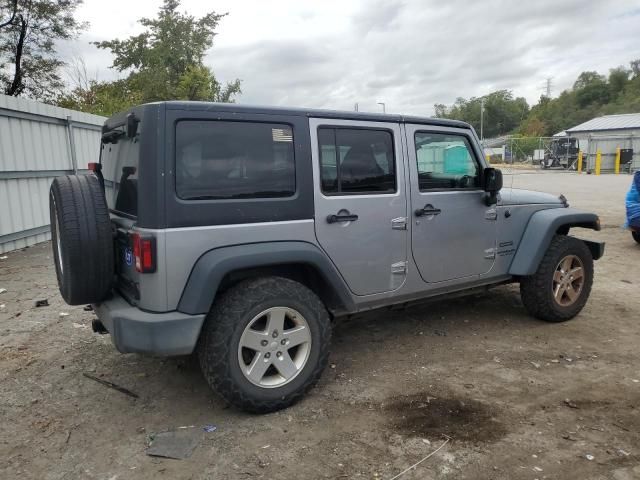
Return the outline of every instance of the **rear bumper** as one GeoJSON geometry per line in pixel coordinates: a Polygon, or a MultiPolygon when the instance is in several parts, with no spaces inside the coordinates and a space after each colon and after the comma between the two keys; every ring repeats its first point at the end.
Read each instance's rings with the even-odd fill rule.
{"type": "Polygon", "coordinates": [[[111,335],[112,340],[118,351],[125,353],[145,353],[168,356],[177,355],[187,355],[193,352],[204,320],[205,315],[190,315],[178,312],[155,313],[145,312],[131,305],[118,294],[114,294],[112,298],[99,304],[93,305],[95,313],[111,335]]]}

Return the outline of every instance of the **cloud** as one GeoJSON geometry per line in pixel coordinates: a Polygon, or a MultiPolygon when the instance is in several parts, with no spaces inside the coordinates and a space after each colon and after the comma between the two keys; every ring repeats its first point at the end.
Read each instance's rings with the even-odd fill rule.
{"type": "MultiPolygon", "coordinates": [[[[230,13],[221,23],[216,42],[206,60],[222,82],[242,78],[244,91],[238,101],[246,103],[349,109],[358,101],[362,110],[379,110],[378,101],[386,102],[387,111],[414,114],[432,114],[434,103],[452,103],[458,97],[480,96],[497,89],[509,89],[535,103],[546,77],[553,77],[555,95],[569,86],[582,70],[597,70],[603,73],[638,56],[640,31],[637,27],[638,0],[577,0],[522,2],[507,0],[487,0],[482,2],[422,0],[390,0],[360,1],[328,0],[311,4],[294,0],[281,0],[277,9],[258,0],[219,0],[214,8],[230,13]]],[[[137,16],[127,17],[127,8],[114,7],[119,20],[105,28],[106,19],[98,18],[99,26],[91,30],[94,39],[121,38],[130,34],[127,25],[133,25],[137,16]]],[[[102,79],[114,76],[106,68],[110,62],[94,51],[86,57],[89,65],[100,70],[102,79]]],[[[195,15],[201,15],[211,8],[198,0],[184,0],[185,9],[195,15]]],[[[90,18],[92,6],[87,1],[85,11],[90,18]]],[[[101,9],[100,16],[110,15],[109,10],[101,9]]],[[[152,15],[148,7],[145,16],[152,15]]]]}

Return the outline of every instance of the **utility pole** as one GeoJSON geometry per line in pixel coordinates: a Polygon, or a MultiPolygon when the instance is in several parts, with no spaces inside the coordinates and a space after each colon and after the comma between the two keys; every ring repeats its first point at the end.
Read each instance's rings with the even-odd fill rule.
{"type": "Polygon", "coordinates": [[[358,112],[359,110],[359,106],[357,101],[354,105],[354,111],[358,112]]]}
{"type": "Polygon", "coordinates": [[[481,142],[484,138],[483,133],[484,113],[484,107],[485,99],[483,98],[481,98],[481,113],[480,111],[481,116],[480,120],[480,124],[481,142]]]}
{"type": "Polygon", "coordinates": [[[386,104],[383,102],[377,102],[377,104],[382,106],[383,113],[386,113],[386,104]]]}

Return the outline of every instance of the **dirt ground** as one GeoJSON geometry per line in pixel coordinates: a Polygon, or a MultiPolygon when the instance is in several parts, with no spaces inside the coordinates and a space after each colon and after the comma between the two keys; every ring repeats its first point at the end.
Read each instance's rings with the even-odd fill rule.
{"type": "Polygon", "coordinates": [[[93,313],[65,305],[58,294],[49,243],[12,253],[0,263],[0,305],[0,403],[0,479],[287,479],[346,478],[389,479],[430,454],[449,438],[449,443],[401,479],[640,479],[640,295],[640,248],[620,226],[624,219],[624,196],[631,177],[591,176],[560,173],[529,173],[505,177],[505,184],[565,194],[573,206],[593,209],[601,214],[606,228],[586,235],[607,241],[605,258],[598,262],[591,300],[578,318],[563,324],[547,324],[526,316],[515,285],[496,288],[486,295],[429,304],[400,311],[383,311],[340,322],[335,329],[331,362],[317,387],[298,405],[274,414],[259,416],[244,414],[224,404],[207,386],[191,360],[183,358],[164,359],[118,354],[107,337],[94,334],[89,327],[93,313]],[[154,433],[192,425],[199,429],[208,424],[216,425],[217,431],[200,434],[199,445],[188,460],[171,460],[146,456],[145,449],[154,433]],[[83,372],[108,380],[139,394],[136,399],[84,377],[83,372]],[[50,305],[36,309],[35,300],[47,299],[50,305]]]}

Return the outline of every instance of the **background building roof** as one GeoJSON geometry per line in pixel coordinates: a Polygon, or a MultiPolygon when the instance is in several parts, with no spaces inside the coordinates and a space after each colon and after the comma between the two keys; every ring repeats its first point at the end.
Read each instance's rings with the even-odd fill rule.
{"type": "Polygon", "coordinates": [[[574,127],[567,129],[566,132],[569,133],[592,131],[622,130],[631,129],[640,129],[640,113],[627,114],[609,115],[595,118],[574,127]]]}

